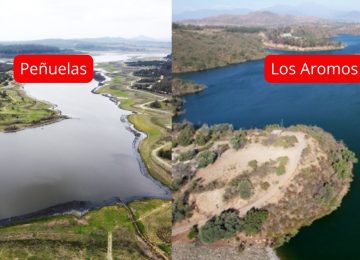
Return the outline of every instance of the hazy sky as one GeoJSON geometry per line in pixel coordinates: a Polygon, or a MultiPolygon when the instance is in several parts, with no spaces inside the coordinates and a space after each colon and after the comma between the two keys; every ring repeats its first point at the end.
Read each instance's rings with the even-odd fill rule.
{"type": "Polygon", "coordinates": [[[281,4],[284,5],[297,5],[305,2],[309,2],[340,10],[360,10],[360,0],[311,0],[313,1],[305,0],[265,0],[173,0],[173,7],[174,13],[179,13],[184,11],[202,9],[225,9],[240,8],[259,9],[281,4]]]}
{"type": "Polygon", "coordinates": [[[83,38],[108,36],[113,37],[135,37],[139,35],[160,39],[171,40],[171,0],[57,0],[0,0],[0,8],[1,12],[0,19],[1,28],[0,31],[0,41],[17,40],[28,40],[50,38],[83,38]]]}

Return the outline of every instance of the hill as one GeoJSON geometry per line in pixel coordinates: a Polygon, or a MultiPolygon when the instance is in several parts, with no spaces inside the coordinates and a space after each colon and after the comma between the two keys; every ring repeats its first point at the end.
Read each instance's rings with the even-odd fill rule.
{"type": "Polygon", "coordinates": [[[344,144],[335,140],[332,136],[319,128],[300,125],[284,128],[277,126],[269,126],[263,130],[257,129],[234,131],[231,125],[223,124],[209,127],[205,125],[198,129],[189,124],[175,125],[173,138],[175,147],[173,151],[174,200],[173,215],[174,220],[173,233],[173,242],[182,243],[196,240],[203,244],[242,246],[255,244],[274,247],[280,246],[297,233],[301,227],[309,225],[315,220],[329,214],[337,208],[348,191],[352,180],[352,167],[357,160],[352,152],[348,150],[344,144]]]}
{"type": "Polygon", "coordinates": [[[254,29],[242,28],[235,30],[223,28],[208,28],[178,25],[176,23],[173,27],[173,73],[203,70],[251,60],[262,59],[265,55],[265,51],[262,45],[262,38],[258,35],[260,29],[254,29]]]}
{"type": "Polygon", "coordinates": [[[296,25],[316,23],[318,24],[328,22],[327,20],[320,18],[309,16],[282,15],[267,11],[257,11],[241,15],[221,15],[217,16],[198,19],[184,20],[179,23],[184,24],[188,24],[200,26],[242,26],[255,27],[259,26],[264,27],[274,27],[296,25]]]}

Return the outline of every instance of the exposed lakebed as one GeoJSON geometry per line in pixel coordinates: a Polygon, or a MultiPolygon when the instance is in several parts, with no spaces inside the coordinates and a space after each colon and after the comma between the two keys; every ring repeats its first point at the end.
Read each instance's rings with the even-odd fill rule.
{"type": "MultiPolygon", "coordinates": [[[[25,84],[24,89],[32,97],[55,104],[62,114],[71,118],[53,124],[12,133],[0,133],[0,219],[26,214],[52,206],[72,201],[89,201],[99,203],[117,196],[125,201],[137,198],[151,197],[162,198],[170,198],[169,190],[149,176],[137,151],[138,140],[145,136],[138,134],[136,138],[134,129],[124,118],[132,112],[119,109],[117,105],[106,97],[91,92],[99,84],[95,81],[85,84],[25,84]]],[[[127,56],[108,56],[95,56],[94,59],[102,62],[127,58],[127,56]]]]}
{"type": "MultiPolygon", "coordinates": [[[[358,129],[360,129],[360,84],[270,84],[265,81],[263,75],[263,61],[261,60],[201,72],[182,74],[181,78],[190,80],[208,87],[202,92],[186,96],[185,113],[175,119],[181,121],[186,119],[198,124],[232,123],[238,128],[262,128],[268,124],[283,124],[287,126],[297,124],[317,125],[334,135],[336,139],[344,141],[350,149],[360,156],[360,135],[358,129]]],[[[360,227],[359,223],[360,207],[359,200],[360,196],[359,165],[355,165],[354,172],[354,181],[348,194],[343,201],[341,207],[328,216],[316,221],[309,227],[302,228],[298,234],[277,251],[281,259],[301,260],[306,259],[355,259],[359,251],[355,244],[360,234],[360,227]]],[[[322,52],[320,53],[347,54],[353,54],[360,53],[360,36],[340,35],[335,40],[343,42],[348,46],[341,50],[322,52]]]]}

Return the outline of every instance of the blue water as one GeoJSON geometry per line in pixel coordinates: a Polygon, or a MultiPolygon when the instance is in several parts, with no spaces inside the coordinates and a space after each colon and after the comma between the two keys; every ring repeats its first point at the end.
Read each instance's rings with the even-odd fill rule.
{"type": "MultiPolygon", "coordinates": [[[[208,86],[206,90],[200,93],[190,95],[185,98],[185,113],[173,120],[177,122],[187,120],[197,124],[204,124],[231,123],[238,128],[263,127],[268,124],[282,123],[286,126],[297,124],[317,125],[331,133],[338,139],[343,140],[360,158],[360,84],[270,84],[265,82],[263,74],[263,61],[261,60],[199,72],[178,75],[183,78],[208,86]]],[[[317,221],[310,226],[302,229],[292,240],[277,251],[281,259],[301,260],[322,259],[360,259],[360,249],[357,245],[357,240],[360,236],[360,181],[357,175],[360,174],[360,167],[356,166],[354,170],[355,177],[349,193],[344,199],[340,208],[332,214],[317,221]]],[[[360,53],[360,36],[340,35],[334,39],[343,42],[348,46],[344,49],[319,53],[350,54],[360,53]]]]}

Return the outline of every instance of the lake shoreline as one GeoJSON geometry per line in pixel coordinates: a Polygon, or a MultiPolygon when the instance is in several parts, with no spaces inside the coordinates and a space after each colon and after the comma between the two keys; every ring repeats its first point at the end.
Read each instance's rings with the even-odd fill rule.
{"type": "MultiPolygon", "coordinates": [[[[159,181],[149,174],[147,167],[141,157],[139,150],[139,146],[141,142],[147,135],[144,133],[136,129],[134,125],[127,119],[129,115],[123,114],[120,119],[121,122],[125,124],[125,129],[132,133],[134,135],[134,139],[132,143],[132,147],[142,175],[153,182],[158,187],[164,191],[164,196],[133,196],[126,199],[125,200],[117,196],[101,201],[70,201],[62,203],[21,215],[0,219],[0,228],[11,225],[17,225],[22,223],[50,217],[58,215],[68,215],[81,216],[93,210],[98,210],[104,207],[109,206],[116,205],[120,203],[128,203],[136,201],[141,201],[153,199],[158,199],[166,201],[171,200],[171,191],[159,181]]],[[[13,133],[28,129],[41,127],[47,125],[54,124],[65,119],[70,119],[72,118],[64,115],[63,116],[61,111],[56,109],[57,105],[46,102],[48,104],[59,114],[59,118],[36,124],[12,131],[3,133],[13,133]]],[[[105,94],[97,93],[96,90],[101,87],[106,80],[106,77],[99,79],[93,79],[99,84],[91,90],[91,94],[101,95],[107,98],[116,105],[118,109],[131,112],[131,114],[137,114],[137,112],[124,109],[120,107],[120,101],[115,97],[109,94],[105,94]]]]}
{"type": "Polygon", "coordinates": [[[137,160],[138,161],[140,170],[143,175],[144,176],[152,180],[160,188],[165,190],[167,195],[171,196],[171,192],[166,185],[165,185],[158,179],[151,175],[145,162],[141,157],[140,149],[140,145],[143,140],[148,137],[148,134],[137,129],[134,123],[129,120],[129,116],[139,114],[138,112],[130,110],[124,109],[126,108],[121,107],[121,101],[116,97],[108,93],[99,93],[96,91],[103,86],[105,81],[112,79],[110,77],[107,80],[106,77],[103,73],[105,72],[99,72],[105,78],[102,80],[95,80],[99,82],[98,86],[94,88],[91,92],[97,95],[101,95],[107,98],[112,102],[115,103],[118,108],[125,111],[132,112],[128,115],[122,115],[121,122],[125,124],[125,128],[134,135],[133,146],[137,160]]]}
{"type": "Polygon", "coordinates": [[[340,50],[346,48],[346,45],[342,44],[339,46],[330,45],[326,46],[305,47],[301,47],[283,44],[278,44],[267,42],[263,42],[264,46],[266,49],[278,51],[285,51],[304,52],[308,52],[325,51],[340,50]]]}

